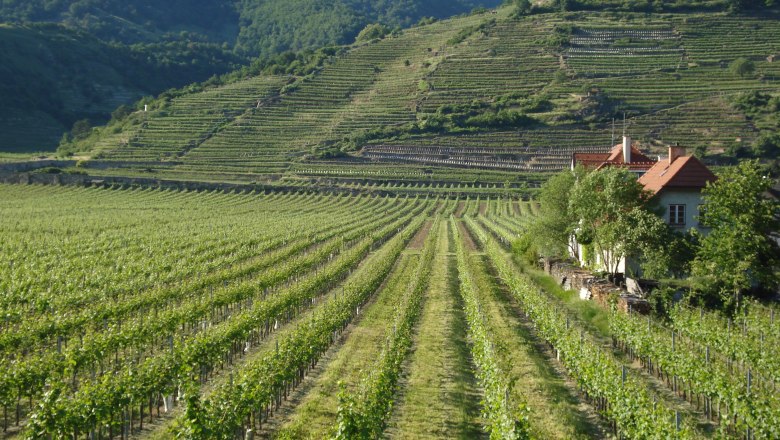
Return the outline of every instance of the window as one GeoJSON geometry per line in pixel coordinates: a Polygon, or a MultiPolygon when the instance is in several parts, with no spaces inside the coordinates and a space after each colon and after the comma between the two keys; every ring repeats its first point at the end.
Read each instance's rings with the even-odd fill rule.
{"type": "Polygon", "coordinates": [[[669,224],[677,226],[684,226],[686,222],[685,221],[685,205],[675,204],[669,204],[669,224]]]}

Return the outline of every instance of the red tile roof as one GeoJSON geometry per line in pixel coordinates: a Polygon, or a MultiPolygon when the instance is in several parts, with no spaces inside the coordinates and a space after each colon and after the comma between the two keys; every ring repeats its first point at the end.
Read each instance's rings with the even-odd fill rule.
{"type": "Polygon", "coordinates": [[[696,157],[690,156],[677,157],[671,164],[668,159],[659,161],[643,175],[638,180],[647,190],[655,194],[666,188],[691,188],[700,189],[705,187],[707,182],[711,182],[716,180],[716,176],[702,163],[696,157]]]}
{"type": "Polygon", "coordinates": [[[573,157],[575,164],[580,164],[589,169],[594,169],[599,166],[609,158],[609,153],[574,153],[573,157]]]}
{"type": "Polygon", "coordinates": [[[618,166],[627,168],[632,171],[646,171],[652,167],[656,162],[646,156],[638,149],[632,145],[631,148],[631,161],[628,163],[625,162],[623,154],[623,144],[617,144],[612,149],[609,156],[596,170],[611,166],[618,166]]]}
{"type": "MultiPolygon", "coordinates": [[[[611,151],[607,161],[617,164],[621,164],[625,163],[623,155],[623,148],[622,144],[616,144],[611,151]]],[[[645,156],[641,151],[632,145],[631,148],[631,163],[637,162],[642,163],[655,163],[656,161],[645,156]]]]}
{"type": "Polygon", "coordinates": [[[638,149],[632,145],[631,150],[631,162],[626,165],[623,156],[622,144],[616,144],[609,153],[574,153],[573,158],[575,164],[580,164],[589,169],[601,169],[610,166],[618,166],[625,167],[633,171],[645,171],[651,168],[657,162],[647,157],[638,149]]]}

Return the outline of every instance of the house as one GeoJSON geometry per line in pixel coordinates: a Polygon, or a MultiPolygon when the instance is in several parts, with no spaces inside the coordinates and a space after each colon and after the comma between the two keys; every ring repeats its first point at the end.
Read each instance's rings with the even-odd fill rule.
{"type": "Polygon", "coordinates": [[[686,156],[683,148],[677,146],[669,147],[668,158],[659,161],[639,178],[638,182],[643,185],[646,190],[652,193],[657,202],[664,210],[664,218],[669,225],[682,231],[686,231],[692,228],[702,230],[699,219],[702,213],[703,202],[701,196],[701,191],[708,183],[713,181],[717,178],[703,163],[693,156],[686,156]]]}
{"type": "MultiPolygon", "coordinates": [[[[610,153],[594,154],[574,153],[572,161],[572,170],[577,164],[593,170],[598,170],[610,166],[623,166],[638,175],[638,181],[646,191],[650,192],[658,205],[663,208],[664,219],[671,227],[684,231],[694,228],[702,232],[706,232],[699,222],[703,206],[701,193],[708,183],[713,181],[717,178],[703,163],[693,156],[686,156],[683,148],[677,146],[669,147],[668,157],[654,161],[643,154],[631,144],[631,138],[623,137],[623,143],[615,146],[610,153]]],[[[626,273],[628,271],[638,274],[640,270],[638,262],[631,259],[622,258],[618,265],[618,272],[626,273]]],[[[579,259],[585,255],[585,249],[572,235],[570,248],[576,250],[577,254],[572,253],[572,257],[579,259]]],[[[593,263],[597,266],[603,265],[599,255],[593,255],[593,263]]]]}
{"type": "Polygon", "coordinates": [[[604,153],[574,153],[572,156],[571,167],[572,171],[577,165],[581,165],[590,170],[597,170],[612,166],[618,166],[627,168],[639,177],[656,164],[656,160],[650,158],[641,152],[629,136],[623,136],[622,143],[614,145],[610,152],[604,153]]]}

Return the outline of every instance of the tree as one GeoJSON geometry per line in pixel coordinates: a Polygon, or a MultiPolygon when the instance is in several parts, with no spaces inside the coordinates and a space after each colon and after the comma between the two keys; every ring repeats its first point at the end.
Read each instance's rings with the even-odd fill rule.
{"type": "Polygon", "coordinates": [[[754,156],[760,158],[775,158],[780,150],[780,134],[769,132],[762,132],[753,143],[751,147],[754,156]]]}
{"type": "Polygon", "coordinates": [[[578,242],[584,244],[592,244],[606,270],[614,275],[618,272],[620,260],[629,255],[648,254],[658,247],[658,238],[666,226],[662,219],[648,209],[650,196],[638,182],[631,172],[623,168],[612,167],[606,169],[592,172],[580,179],[571,192],[569,211],[578,221],[575,233],[578,242]]]}
{"type": "Polygon", "coordinates": [[[92,129],[90,123],[88,119],[84,119],[76,122],[74,124],[71,131],[71,136],[74,140],[78,140],[86,138],[90,134],[92,129]]]}
{"type": "Polygon", "coordinates": [[[741,77],[746,77],[752,75],[755,71],[755,66],[754,62],[748,59],[744,58],[737,58],[730,64],[729,68],[732,73],[741,77]]]}
{"type": "Polygon", "coordinates": [[[117,121],[121,121],[123,120],[132,113],[132,109],[128,105],[121,105],[115,110],[111,114],[112,120],[117,121]]]}
{"type": "MultiPolygon", "coordinates": [[[[534,245],[541,256],[548,259],[567,255],[569,251],[578,258],[576,246],[572,246],[570,239],[577,223],[570,210],[569,205],[570,193],[576,182],[575,174],[567,170],[552,177],[543,184],[539,197],[540,205],[540,214],[529,227],[526,237],[534,245]]],[[[576,172],[582,176],[583,172],[580,168],[576,172]]]]}
{"type": "Polygon", "coordinates": [[[744,161],[719,173],[718,180],[707,185],[702,194],[706,205],[706,214],[700,221],[712,230],[702,241],[693,264],[693,275],[703,279],[702,287],[706,293],[717,293],[726,307],[739,308],[739,298],[742,292],[754,285],[769,289],[775,289],[779,283],[775,270],[780,261],[777,243],[770,237],[770,233],[777,230],[778,224],[776,217],[778,210],[778,203],[763,196],[772,185],[772,180],[763,173],[758,161],[744,161]]]}
{"type": "Polygon", "coordinates": [[[360,32],[356,38],[356,42],[366,42],[371,41],[377,39],[381,39],[390,33],[390,29],[384,25],[377,23],[366,25],[364,29],[360,32]]]}
{"type": "Polygon", "coordinates": [[[518,17],[530,14],[532,10],[532,5],[530,0],[513,0],[513,4],[515,8],[512,14],[513,17],[518,17]]]}

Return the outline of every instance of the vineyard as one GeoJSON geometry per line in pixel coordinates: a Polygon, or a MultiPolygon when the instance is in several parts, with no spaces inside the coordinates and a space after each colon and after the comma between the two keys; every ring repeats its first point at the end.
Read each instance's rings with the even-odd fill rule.
{"type": "Polygon", "coordinates": [[[668,319],[613,310],[582,300],[512,254],[510,246],[539,211],[536,203],[477,193],[457,198],[436,191],[393,195],[328,195],[306,189],[284,192],[243,192],[1,185],[0,192],[2,243],[0,250],[0,313],[0,399],[3,438],[157,439],[162,438],[244,439],[255,438],[523,438],[546,439],[601,438],[777,438],[780,434],[780,403],[777,392],[780,329],[773,308],[752,304],[743,316],[728,319],[714,312],[677,306],[668,319]]]}
{"type": "Polygon", "coordinates": [[[196,85],[160,96],[124,119],[93,129],[89,136],[67,148],[81,159],[79,171],[98,178],[112,176],[206,182],[281,182],[292,185],[326,181],[331,185],[415,185],[423,180],[447,185],[471,182],[517,188],[538,185],[548,174],[569,166],[572,151],[606,152],[623,129],[650,154],[661,154],[667,144],[678,144],[716,161],[726,152],[750,148],[763,129],[748,114],[734,106],[735,99],[748,92],[779,93],[780,28],[777,17],[689,11],[652,14],[625,12],[580,12],[536,14],[515,18],[507,6],[493,12],[475,13],[413,27],[388,36],[337,48],[317,69],[308,75],[285,74],[233,75],[228,82],[196,85]],[[738,76],[728,67],[737,59],[752,61],[754,73],[738,76]],[[499,115],[523,115],[519,122],[506,122],[499,115]]]}

